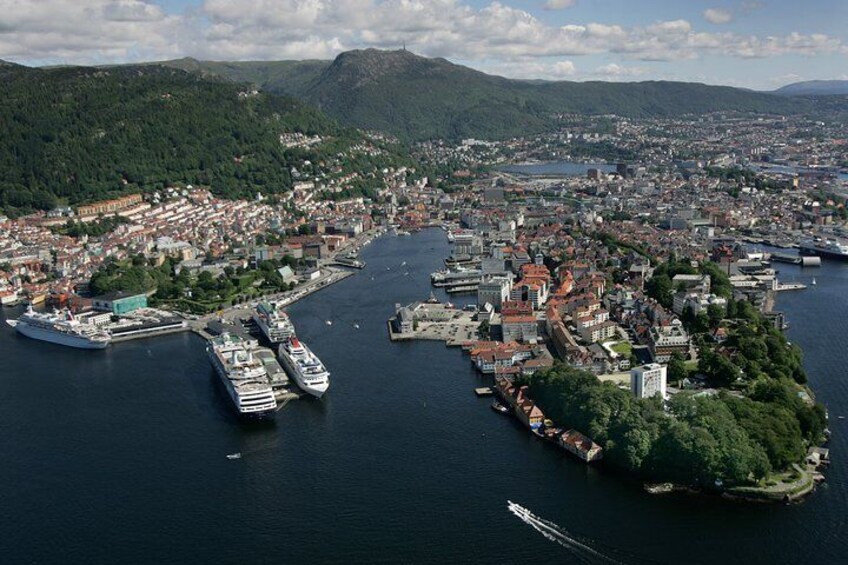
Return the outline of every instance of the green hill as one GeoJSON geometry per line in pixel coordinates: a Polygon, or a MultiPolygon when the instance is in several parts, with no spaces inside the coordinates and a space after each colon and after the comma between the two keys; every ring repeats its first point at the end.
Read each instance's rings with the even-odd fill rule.
{"type": "Polygon", "coordinates": [[[179,182],[210,185],[216,193],[228,196],[252,196],[258,191],[271,194],[291,188],[290,165],[301,162],[303,156],[284,149],[279,142],[279,133],[297,131],[309,134],[358,136],[300,101],[268,94],[246,95],[247,87],[219,78],[204,78],[195,74],[159,66],[116,67],[103,69],[74,67],[36,69],[15,65],[0,65],[0,80],[4,85],[0,108],[0,206],[9,214],[49,208],[60,202],[74,204],[179,182]]]}
{"type": "Polygon", "coordinates": [[[251,82],[271,91],[292,95],[311,103],[344,124],[389,132],[408,140],[474,137],[496,139],[548,130],[555,126],[557,114],[614,114],[630,117],[673,117],[717,111],[733,111],[763,113],[791,113],[806,109],[805,101],[734,88],[691,83],[654,81],[634,83],[522,81],[493,76],[441,59],[424,58],[404,50],[392,51],[368,49],[342,53],[333,61],[221,63],[193,62],[195,70],[251,82]]]}

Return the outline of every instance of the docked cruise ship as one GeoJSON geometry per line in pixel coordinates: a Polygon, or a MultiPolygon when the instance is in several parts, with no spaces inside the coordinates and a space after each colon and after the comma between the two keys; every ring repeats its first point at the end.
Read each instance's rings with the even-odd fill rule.
{"type": "Polygon", "coordinates": [[[817,237],[811,240],[803,241],[799,244],[799,250],[802,255],[815,255],[835,258],[843,260],[848,260],[848,244],[831,238],[824,239],[817,237]]]}
{"type": "Polygon", "coordinates": [[[270,343],[274,344],[281,343],[295,335],[295,330],[293,325],[287,314],[275,303],[262,302],[258,305],[253,314],[253,319],[270,343]]]}
{"type": "Polygon", "coordinates": [[[15,328],[18,333],[31,338],[71,347],[83,349],[105,349],[111,342],[111,337],[109,333],[95,326],[81,322],[68,310],[49,313],[34,312],[30,306],[25,313],[16,320],[6,321],[9,325],[15,328]]]}
{"type": "Polygon", "coordinates": [[[278,407],[265,366],[261,360],[253,354],[256,342],[252,342],[224,332],[219,336],[212,338],[207,345],[207,353],[211,362],[232,400],[237,413],[241,416],[255,418],[272,416],[278,407]]]}
{"type": "Polygon", "coordinates": [[[281,344],[279,348],[279,358],[286,372],[294,379],[301,389],[315,397],[320,398],[325,393],[329,386],[329,378],[330,374],[322,363],[307,346],[296,337],[292,337],[281,344]]]}

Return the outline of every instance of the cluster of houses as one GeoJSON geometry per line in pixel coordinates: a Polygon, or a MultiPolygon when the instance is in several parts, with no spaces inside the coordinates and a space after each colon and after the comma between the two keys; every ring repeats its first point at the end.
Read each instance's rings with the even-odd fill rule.
{"type": "Polygon", "coordinates": [[[557,428],[551,420],[545,418],[545,414],[528,395],[528,389],[526,385],[516,386],[513,381],[505,376],[500,376],[495,378],[495,387],[499,395],[509,407],[522,424],[538,435],[554,443],[587,463],[603,459],[603,448],[586,436],[578,431],[573,429],[564,430],[557,428]]]}

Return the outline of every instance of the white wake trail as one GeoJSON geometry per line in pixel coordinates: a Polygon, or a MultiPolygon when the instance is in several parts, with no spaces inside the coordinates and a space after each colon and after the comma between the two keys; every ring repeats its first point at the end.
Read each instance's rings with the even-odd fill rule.
{"type": "Polygon", "coordinates": [[[518,504],[508,501],[508,509],[517,517],[540,533],[547,539],[573,551],[578,558],[585,561],[589,561],[593,558],[608,563],[620,563],[576,539],[555,523],[542,519],[518,504]]]}

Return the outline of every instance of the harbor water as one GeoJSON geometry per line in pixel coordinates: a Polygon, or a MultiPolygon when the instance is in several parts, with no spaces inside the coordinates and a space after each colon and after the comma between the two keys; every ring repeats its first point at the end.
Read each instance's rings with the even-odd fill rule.
{"type": "Polygon", "coordinates": [[[288,308],[297,331],[332,371],[330,390],[322,401],[305,399],[289,403],[270,424],[238,423],[206,357],[202,339],[188,333],[116,344],[104,351],[79,351],[21,338],[3,323],[0,329],[0,509],[0,562],[5,564],[368,563],[757,563],[840,562],[848,554],[846,444],[848,397],[843,355],[848,348],[848,265],[826,262],[816,271],[780,265],[783,280],[803,282],[816,276],[818,286],[779,296],[778,307],[787,313],[790,339],[803,346],[813,388],[830,409],[833,465],[826,472],[828,482],[803,504],[791,506],[756,505],[688,495],[648,495],[636,484],[601,469],[587,467],[527,433],[515,420],[496,413],[472,390],[489,382],[475,373],[463,353],[435,342],[389,342],[385,326],[395,304],[425,299],[430,295],[429,273],[438,269],[449,250],[442,230],[430,230],[407,237],[383,237],[364,249],[365,270],[288,308]],[[242,452],[241,460],[226,459],[233,452],[242,452]]]}

